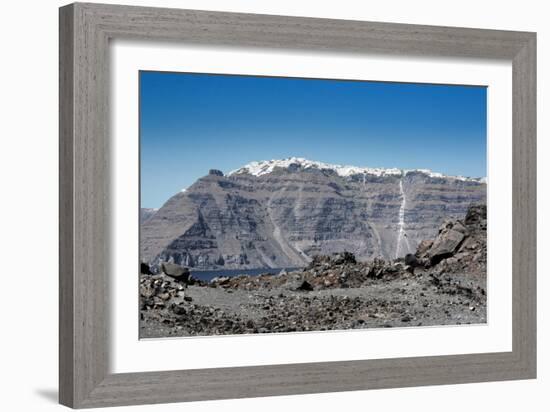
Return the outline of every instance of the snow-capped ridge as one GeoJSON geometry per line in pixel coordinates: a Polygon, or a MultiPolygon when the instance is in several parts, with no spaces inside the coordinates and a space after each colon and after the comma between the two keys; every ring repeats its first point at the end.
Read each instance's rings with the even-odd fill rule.
{"type": "Polygon", "coordinates": [[[426,169],[410,169],[388,168],[375,168],[330,164],[298,157],[291,157],[284,159],[277,159],[262,161],[254,161],[238,169],[229,172],[228,176],[243,174],[249,174],[257,177],[271,173],[277,168],[288,168],[291,166],[296,165],[304,169],[315,168],[322,170],[332,170],[340,176],[345,177],[356,175],[395,176],[405,176],[409,173],[417,172],[422,173],[435,178],[449,178],[464,181],[473,181],[481,183],[486,183],[486,177],[480,178],[475,178],[460,176],[449,176],[426,169]]]}

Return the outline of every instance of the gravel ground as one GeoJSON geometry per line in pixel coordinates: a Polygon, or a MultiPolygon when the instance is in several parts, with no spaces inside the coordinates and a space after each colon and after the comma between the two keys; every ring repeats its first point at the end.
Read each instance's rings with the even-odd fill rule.
{"type": "MultiPolygon", "coordinates": [[[[191,286],[164,301],[157,307],[141,310],[141,338],[283,332],[417,326],[473,324],[486,323],[486,287],[485,276],[466,274],[437,275],[427,272],[421,272],[414,275],[402,275],[389,280],[382,279],[374,280],[360,287],[350,288],[335,288],[310,291],[297,291],[284,287],[250,290],[202,286],[191,286]]],[[[167,284],[170,279],[163,279],[167,284]]]]}

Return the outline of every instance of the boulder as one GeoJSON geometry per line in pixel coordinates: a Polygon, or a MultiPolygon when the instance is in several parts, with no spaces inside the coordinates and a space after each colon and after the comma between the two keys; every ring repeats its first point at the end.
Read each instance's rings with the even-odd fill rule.
{"type": "Polygon", "coordinates": [[[383,277],[388,274],[392,274],[396,273],[396,267],[394,267],[392,263],[388,262],[382,259],[376,258],[372,261],[366,263],[366,278],[379,279],[383,277]]]}
{"type": "Polygon", "coordinates": [[[299,291],[313,291],[314,289],[312,285],[308,282],[305,279],[297,289],[299,291]]]}
{"type": "Polygon", "coordinates": [[[447,228],[441,231],[435,240],[432,246],[428,252],[428,256],[432,265],[439,263],[442,260],[453,255],[458,248],[465,237],[464,233],[451,227],[451,229],[447,228]]]}
{"type": "Polygon", "coordinates": [[[468,235],[468,230],[464,224],[460,221],[457,221],[453,223],[452,230],[454,230],[466,235],[467,233],[468,235]]]}
{"type": "Polygon", "coordinates": [[[173,312],[177,315],[185,315],[187,312],[186,308],[182,305],[178,305],[174,304],[171,307],[173,312]]]}
{"type": "Polygon", "coordinates": [[[189,269],[176,264],[163,262],[160,266],[162,273],[163,273],[179,281],[188,282],[190,277],[190,273],[189,269]]]}
{"type": "Polygon", "coordinates": [[[415,255],[410,253],[405,256],[405,264],[409,266],[415,267],[418,266],[418,261],[415,255]]]}
{"type": "Polygon", "coordinates": [[[414,254],[413,254],[408,253],[405,257],[405,267],[406,271],[412,274],[414,274],[414,269],[419,266],[421,266],[420,262],[418,260],[414,254]]]}
{"type": "Polygon", "coordinates": [[[417,248],[416,255],[418,257],[425,257],[427,253],[434,243],[433,240],[424,240],[419,243],[419,244],[417,248]]]}
{"type": "Polygon", "coordinates": [[[485,204],[472,204],[468,209],[464,221],[467,226],[483,225],[484,223],[486,226],[487,214],[487,209],[485,204]]]}
{"type": "Polygon", "coordinates": [[[154,273],[152,273],[150,268],[148,264],[143,262],[141,262],[140,265],[140,273],[143,274],[147,275],[151,275],[154,273]]]}
{"type": "Polygon", "coordinates": [[[324,264],[328,264],[330,261],[330,257],[325,255],[314,255],[311,261],[306,268],[307,269],[312,269],[323,265],[324,264]]]}
{"type": "Polygon", "coordinates": [[[450,219],[446,219],[440,226],[438,230],[438,233],[441,233],[453,227],[454,221],[450,219]]]}
{"type": "Polygon", "coordinates": [[[353,254],[349,252],[345,251],[338,253],[334,254],[332,259],[334,264],[338,265],[343,264],[353,264],[357,263],[354,254],[353,254]]]}
{"type": "Polygon", "coordinates": [[[153,297],[155,294],[155,289],[149,284],[141,284],[140,287],[140,296],[147,299],[153,297]]]}

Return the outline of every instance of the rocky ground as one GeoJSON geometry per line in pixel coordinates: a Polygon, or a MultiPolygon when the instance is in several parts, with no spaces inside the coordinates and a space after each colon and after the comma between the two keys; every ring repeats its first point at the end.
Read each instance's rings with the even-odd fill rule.
{"type": "Polygon", "coordinates": [[[301,270],[276,275],[242,276],[227,278],[216,278],[207,283],[191,279],[185,269],[166,266],[161,274],[150,274],[143,266],[140,280],[141,320],[140,337],[145,338],[159,337],[332,330],[339,329],[469,324],[486,322],[486,209],[484,205],[471,206],[464,220],[445,221],[434,240],[421,242],[415,254],[391,261],[377,259],[366,262],[357,262],[353,254],[344,252],[330,256],[316,256],[308,266],[301,270]]]}

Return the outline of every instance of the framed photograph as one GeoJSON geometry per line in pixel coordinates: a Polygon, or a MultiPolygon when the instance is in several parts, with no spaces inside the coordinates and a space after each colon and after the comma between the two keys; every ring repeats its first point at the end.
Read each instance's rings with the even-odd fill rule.
{"type": "Polygon", "coordinates": [[[532,378],[536,377],[536,37],[535,33],[76,3],[60,8],[60,403],[76,408],[282,395],[532,378]]]}

